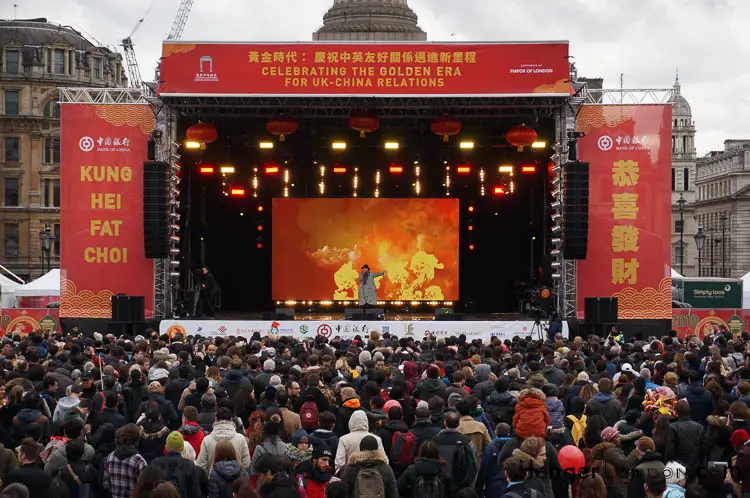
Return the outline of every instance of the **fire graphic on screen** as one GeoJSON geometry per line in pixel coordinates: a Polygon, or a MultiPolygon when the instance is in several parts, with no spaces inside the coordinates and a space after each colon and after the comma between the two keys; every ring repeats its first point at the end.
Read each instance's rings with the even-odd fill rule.
{"type": "Polygon", "coordinates": [[[358,275],[363,264],[368,264],[374,272],[388,272],[384,276],[374,278],[380,300],[456,300],[458,296],[458,201],[452,199],[275,199],[273,208],[273,299],[358,300],[358,275]]]}

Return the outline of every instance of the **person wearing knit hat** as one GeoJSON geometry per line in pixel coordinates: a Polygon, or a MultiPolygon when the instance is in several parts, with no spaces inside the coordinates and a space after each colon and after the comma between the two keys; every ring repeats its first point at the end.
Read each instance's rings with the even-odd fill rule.
{"type": "Polygon", "coordinates": [[[619,437],[619,432],[617,428],[611,427],[605,427],[602,431],[600,436],[603,442],[612,442],[615,438],[619,437]]]}
{"type": "Polygon", "coordinates": [[[386,414],[388,413],[391,408],[396,407],[402,408],[402,406],[400,402],[392,399],[387,401],[384,405],[383,409],[386,414]]]}
{"type": "Polygon", "coordinates": [[[153,381],[149,383],[148,388],[149,393],[158,393],[163,391],[163,387],[161,383],[157,381],[153,381]]]}
{"type": "Polygon", "coordinates": [[[354,388],[348,386],[341,388],[340,395],[342,403],[336,415],[336,423],[334,432],[340,437],[347,433],[347,425],[354,412],[362,409],[361,403],[354,388]]]}
{"type": "Polygon", "coordinates": [[[325,498],[327,486],[332,476],[332,465],[333,455],[326,442],[318,441],[312,451],[312,457],[300,463],[296,468],[296,472],[301,481],[302,486],[305,490],[308,498],[325,498]]]}
{"type": "Polygon", "coordinates": [[[385,492],[384,497],[395,497],[400,496],[397,487],[397,483],[393,469],[389,464],[388,458],[386,454],[380,447],[378,440],[373,435],[367,435],[360,440],[359,447],[359,451],[352,454],[348,459],[348,463],[341,476],[341,480],[348,484],[350,490],[355,489],[359,473],[364,470],[375,470],[379,473],[383,483],[383,488],[385,492]]]}
{"type": "Polygon", "coordinates": [[[733,431],[730,437],[730,443],[732,447],[736,452],[750,440],[750,434],[744,429],[739,429],[734,431],[733,431]]]}
{"type": "Polygon", "coordinates": [[[344,402],[344,403],[349,400],[357,397],[355,389],[351,387],[343,387],[340,392],[342,402],[344,402]]]}
{"type": "Polygon", "coordinates": [[[667,485],[667,490],[664,495],[666,497],[674,496],[675,497],[679,496],[684,497],[685,493],[685,488],[687,477],[687,472],[685,467],[677,461],[671,461],[666,464],[664,472],[667,485]]]}
{"type": "Polygon", "coordinates": [[[278,389],[282,382],[280,377],[277,375],[272,375],[269,381],[269,385],[273,387],[278,389]]]}
{"type": "Polygon", "coordinates": [[[620,433],[618,429],[609,425],[601,431],[600,436],[602,442],[594,446],[591,453],[593,460],[600,460],[612,465],[616,473],[616,486],[622,495],[626,497],[628,489],[627,485],[629,473],[638,460],[638,454],[635,450],[626,456],[621,449],[620,433]]]}
{"type": "Polygon", "coordinates": [[[172,451],[173,452],[182,453],[184,446],[184,439],[181,433],[176,431],[172,431],[167,437],[165,448],[165,451],[168,452],[172,451]]]}
{"type": "Polygon", "coordinates": [[[359,447],[360,451],[377,451],[379,448],[377,440],[372,436],[368,435],[361,439],[359,447]]]}
{"type": "Polygon", "coordinates": [[[200,489],[201,475],[194,462],[195,458],[195,451],[190,444],[185,444],[182,435],[178,432],[171,432],[167,437],[166,443],[164,451],[164,455],[154,459],[150,465],[161,471],[164,476],[168,479],[177,473],[184,478],[175,480],[173,483],[178,489],[180,496],[193,497],[198,496],[200,493],[192,491],[200,489]],[[181,485],[187,486],[185,490],[179,489],[181,485]]]}

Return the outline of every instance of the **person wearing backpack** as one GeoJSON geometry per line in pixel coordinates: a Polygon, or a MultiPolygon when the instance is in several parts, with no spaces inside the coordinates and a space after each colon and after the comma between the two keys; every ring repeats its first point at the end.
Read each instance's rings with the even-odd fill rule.
{"type": "Polygon", "coordinates": [[[412,462],[416,454],[416,436],[408,430],[410,429],[402,419],[403,413],[401,406],[392,406],[388,412],[388,419],[376,433],[381,439],[384,451],[389,458],[389,461],[395,472],[397,477],[401,475],[412,462]]]}
{"type": "Polygon", "coordinates": [[[309,432],[318,428],[317,425],[318,416],[321,412],[328,411],[332,411],[328,400],[321,390],[321,385],[320,375],[316,373],[309,374],[306,388],[303,395],[298,398],[294,406],[295,410],[300,416],[302,428],[309,432]]]}
{"type": "Polygon", "coordinates": [[[66,489],[68,498],[94,498],[94,488],[98,477],[96,469],[83,458],[85,450],[85,443],[79,439],[71,441],[65,445],[65,450],[68,462],[67,466],[57,470],[57,474],[53,478],[51,486],[52,495],[56,494],[53,490],[57,490],[58,494],[64,495],[66,489]]]}
{"type": "Polygon", "coordinates": [[[349,433],[339,439],[338,446],[335,458],[335,469],[342,469],[347,463],[352,455],[360,450],[360,444],[363,438],[371,436],[375,438],[379,448],[382,450],[383,446],[381,439],[377,436],[372,436],[368,431],[369,427],[367,415],[363,410],[358,410],[353,413],[348,423],[349,433]]]}
{"type": "Polygon", "coordinates": [[[119,396],[116,392],[111,391],[104,393],[105,399],[100,412],[92,412],[91,432],[96,432],[103,424],[110,423],[116,430],[128,424],[128,422],[124,416],[118,412],[117,407],[119,396]]]}
{"type": "Polygon", "coordinates": [[[117,393],[115,377],[109,376],[105,376],[102,380],[102,384],[103,390],[94,394],[92,402],[93,402],[92,415],[99,414],[104,410],[105,406],[106,395],[111,392],[117,396],[117,400],[116,407],[118,412],[124,417],[128,417],[128,411],[124,399],[117,393]]]}
{"type": "Polygon", "coordinates": [[[350,498],[398,498],[398,491],[396,479],[392,469],[388,463],[388,459],[375,436],[369,435],[361,439],[358,452],[353,453],[348,460],[347,465],[342,474],[341,479],[349,485],[350,498]]]}
{"type": "Polygon", "coordinates": [[[470,439],[459,431],[459,414],[452,412],[446,412],[444,422],[445,428],[438,433],[432,440],[438,445],[440,456],[446,463],[455,490],[472,486],[477,475],[478,469],[478,461],[476,452],[470,439]]]}
{"type": "Polygon", "coordinates": [[[441,459],[437,444],[433,441],[428,441],[420,447],[418,456],[414,463],[410,465],[397,481],[399,497],[406,498],[447,498],[451,490],[450,476],[444,463],[441,459]]]}
{"type": "Polygon", "coordinates": [[[161,470],[166,480],[172,483],[178,491],[180,498],[202,498],[200,482],[201,481],[200,474],[202,470],[196,466],[193,462],[188,459],[184,458],[182,454],[186,444],[182,435],[180,432],[175,431],[170,433],[167,438],[166,445],[166,455],[154,459],[151,465],[161,470]]]}

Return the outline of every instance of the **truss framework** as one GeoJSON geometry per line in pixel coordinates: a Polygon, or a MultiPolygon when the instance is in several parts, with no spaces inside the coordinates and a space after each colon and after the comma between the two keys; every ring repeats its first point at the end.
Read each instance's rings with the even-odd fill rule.
{"type": "Polygon", "coordinates": [[[63,104],[68,103],[79,103],[103,105],[126,104],[151,104],[151,102],[144,97],[143,93],[140,89],[130,88],[94,88],[72,87],[62,87],[60,90],[59,102],[63,104]]]}
{"type": "Polygon", "coordinates": [[[583,103],[590,104],[619,105],[667,104],[671,102],[674,96],[674,89],[592,89],[584,88],[583,95],[585,99],[583,103]]]}

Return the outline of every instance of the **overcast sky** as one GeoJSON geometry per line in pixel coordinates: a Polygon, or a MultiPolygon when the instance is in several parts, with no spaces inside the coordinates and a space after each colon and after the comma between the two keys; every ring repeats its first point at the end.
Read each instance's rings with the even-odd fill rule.
{"type": "MultiPolygon", "coordinates": [[[[410,4],[420,17],[420,23],[431,41],[482,41],[569,40],[581,76],[604,77],[606,88],[617,88],[623,72],[625,88],[664,88],[673,86],[677,66],[683,93],[691,104],[697,129],[698,154],[721,148],[724,138],[750,138],[750,40],[747,35],[747,23],[750,18],[750,0],[410,0],[410,4]]],[[[0,18],[13,18],[15,3],[18,18],[45,17],[54,22],[73,26],[105,45],[119,45],[119,40],[126,37],[152,4],[153,8],[133,38],[144,78],[151,79],[160,53],[160,43],[170,29],[181,0],[1,0],[0,18]]],[[[320,26],[323,15],[334,0],[196,0],[183,36],[183,40],[252,41],[287,41],[310,40],[312,32],[320,26]]]]}

